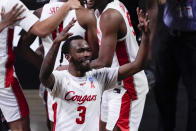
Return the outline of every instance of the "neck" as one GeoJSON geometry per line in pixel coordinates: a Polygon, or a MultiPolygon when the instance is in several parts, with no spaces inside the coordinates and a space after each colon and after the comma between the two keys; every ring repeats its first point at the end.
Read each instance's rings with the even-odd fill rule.
{"type": "Polygon", "coordinates": [[[77,69],[75,65],[72,64],[74,63],[69,63],[69,65],[68,70],[70,74],[76,77],[83,77],[85,74],[85,72],[83,72],[78,69],[77,69]]]}

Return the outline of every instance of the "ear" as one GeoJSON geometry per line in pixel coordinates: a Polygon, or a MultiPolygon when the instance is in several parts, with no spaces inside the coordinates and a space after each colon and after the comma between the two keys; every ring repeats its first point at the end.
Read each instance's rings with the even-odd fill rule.
{"type": "Polygon", "coordinates": [[[72,57],[68,54],[66,54],[65,57],[69,62],[71,58],[72,57]]]}

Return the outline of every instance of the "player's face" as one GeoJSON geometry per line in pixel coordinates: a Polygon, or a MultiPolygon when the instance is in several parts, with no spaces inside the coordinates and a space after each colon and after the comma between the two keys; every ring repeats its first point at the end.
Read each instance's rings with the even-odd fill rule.
{"type": "Polygon", "coordinates": [[[95,4],[95,0],[87,0],[87,7],[90,9],[94,8],[95,4]]]}
{"type": "Polygon", "coordinates": [[[71,44],[70,47],[70,55],[71,57],[70,62],[72,62],[77,68],[78,69],[83,72],[85,72],[89,70],[90,68],[90,64],[92,56],[92,51],[90,47],[86,41],[81,39],[82,40],[74,40],[69,44],[71,44]]]}

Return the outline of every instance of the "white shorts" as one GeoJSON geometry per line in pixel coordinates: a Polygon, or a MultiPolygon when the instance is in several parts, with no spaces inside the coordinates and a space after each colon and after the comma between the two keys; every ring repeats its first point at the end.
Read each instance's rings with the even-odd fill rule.
{"type": "Polygon", "coordinates": [[[10,86],[11,87],[5,88],[0,88],[0,108],[7,122],[11,122],[27,116],[29,115],[29,108],[23,93],[19,83],[17,79],[15,78],[13,78],[13,80],[10,86]]]}
{"type": "Polygon", "coordinates": [[[131,101],[131,97],[129,93],[124,88],[120,88],[120,93],[117,92],[116,89],[112,89],[104,91],[102,98],[101,109],[101,120],[104,122],[106,122],[106,129],[112,131],[115,125],[117,124],[119,128],[123,131],[138,131],[139,126],[143,113],[144,106],[146,97],[146,95],[143,97],[138,97],[138,99],[133,101],[131,101]]]}

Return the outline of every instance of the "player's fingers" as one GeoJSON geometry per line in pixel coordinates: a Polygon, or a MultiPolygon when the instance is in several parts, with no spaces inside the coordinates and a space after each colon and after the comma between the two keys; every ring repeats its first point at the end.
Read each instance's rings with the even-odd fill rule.
{"type": "Polygon", "coordinates": [[[138,6],[136,10],[137,14],[138,16],[139,14],[139,8],[138,6]]]}
{"type": "Polygon", "coordinates": [[[15,20],[18,21],[19,21],[25,18],[25,16],[21,17],[19,17],[15,20]]]}
{"type": "Polygon", "coordinates": [[[18,4],[18,3],[14,5],[11,11],[15,11],[16,7],[17,9],[18,4]]]}
{"type": "Polygon", "coordinates": [[[16,16],[20,16],[26,9],[23,8],[21,9],[17,12],[16,16]]]}
{"type": "Polygon", "coordinates": [[[2,17],[5,13],[5,9],[6,8],[2,7],[1,11],[1,15],[2,17]]]}
{"type": "Polygon", "coordinates": [[[76,21],[74,18],[73,18],[65,28],[65,30],[63,31],[68,32],[71,27],[73,26],[76,21]]]}

